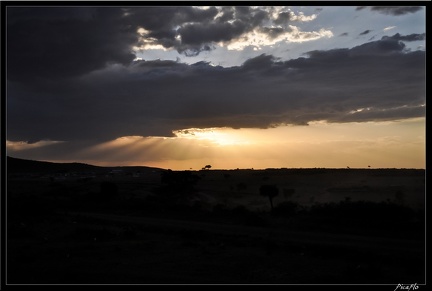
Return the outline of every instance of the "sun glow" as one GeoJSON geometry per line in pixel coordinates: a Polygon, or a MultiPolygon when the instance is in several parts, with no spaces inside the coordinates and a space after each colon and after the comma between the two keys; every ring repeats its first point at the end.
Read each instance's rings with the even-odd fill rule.
{"type": "Polygon", "coordinates": [[[64,152],[56,141],[32,143],[7,141],[7,149],[11,156],[49,161],[66,162],[81,162],[104,166],[149,166],[177,170],[193,169],[198,170],[209,164],[215,169],[253,168],[258,169],[287,167],[292,168],[324,167],[329,168],[363,168],[369,166],[387,168],[425,168],[425,118],[418,118],[394,122],[344,123],[335,124],[322,121],[311,122],[308,126],[286,126],[264,129],[245,128],[237,129],[225,127],[203,128],[187,128],[173,131],[174,136],[169,137],[155,136],[125,136],[101,143],[92,144],[75,152],[73,143],[65,143],[70,150],[66,161],[64,158],[64,152]]]}
{"type": "Polygon", "coordinates": [[[181,138],[190,139],[200,141],[209,141],[213,144],[220,146],[241,145],[250,144],[251,142],[243,136],[236,134],[234,129],[228,128],[202,128],[204,129],[196,128],[188,128],[190,129],[185,129],[173,131],[176,137],[181,138]]]}
{"type": "Polygon", "coordinates": [[[26,141],[6,141],[6,145],[9,150],[17,150],[15,151],[34,149],[42,147],[44,147],[56,144],[63,143],[63,141],[62,141],[61,141],[41,140],[33,143],[30,143],[26,141]]]}

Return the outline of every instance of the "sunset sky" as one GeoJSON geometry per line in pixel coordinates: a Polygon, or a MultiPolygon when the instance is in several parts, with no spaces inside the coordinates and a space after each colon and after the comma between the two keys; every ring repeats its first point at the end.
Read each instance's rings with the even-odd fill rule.
{"type": "Polygon", "coordinates": [[[281,7],[248,6],[234,7],[150,6],[44,7],[7,6],[6,11],[6,62],[7,155],[19,158],[58,162],[80,162],[104,166],[142,165],[177,170],[199,169],[209,164],[215,169],[256,168],[368,168],[425,168],[426,59],[426,7],[400,6],[321,6],[281,7]]]}

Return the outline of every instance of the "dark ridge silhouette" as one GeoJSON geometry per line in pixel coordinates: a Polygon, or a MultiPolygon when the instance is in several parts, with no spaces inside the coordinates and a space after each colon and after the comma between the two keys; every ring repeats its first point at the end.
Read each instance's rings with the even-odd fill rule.
{"type": "Polygon", "coordinates": [[[42,161],[30,160],[23,159],[7,156],[7,161],[6,168],[9,173],[40,173],[79,172],[94,172],[107,171],[113,169],[122,169],[130,171],[138,171],[146,169],[160,170],[157,168],[142,166],[120,167],[104,167],[81,163],[73,162],[75,163],[58,163],[42,161]]]}
{"type": "Polygon", "coordinates": [[[8,156],[7,159],[7,171],[12,173],[19,172],[55,172],[78,171],[93,171],[104,168],[100,167],[82,163],[57,163],[41,161],[30,160],[15,158],[8,156]]]}

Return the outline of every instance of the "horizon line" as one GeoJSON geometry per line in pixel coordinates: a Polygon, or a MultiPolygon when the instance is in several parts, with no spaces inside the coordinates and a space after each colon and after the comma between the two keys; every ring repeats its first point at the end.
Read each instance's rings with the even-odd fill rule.
{"type": "MultiPolygon", "coordinates": [[[[21,158],[13,157],[8,155],[5,157],[27,161],[38,162],[50,163],[55,164],[81,164],[95,167],[106,168],[123,168],[142,167],[151,168],[169,171],[225,171],[248,170],[254,170],[258,171],[267,170],[324,170],[425,170],[425,168],[411,168],[403,167],[399,168],[395,167],[353,167],[345,166],[347,167],[278,167],[256,168],[252,167],[248,168],[219,168],[205,169],[205,167],[198,169],[177,169],[163,168],[144,165],[114,165],[102,166],[81,162],[56,162],[45,160],[33,160],[21,158]]],[[[7,166],[7,158],[5,161],[7,166]]]]}

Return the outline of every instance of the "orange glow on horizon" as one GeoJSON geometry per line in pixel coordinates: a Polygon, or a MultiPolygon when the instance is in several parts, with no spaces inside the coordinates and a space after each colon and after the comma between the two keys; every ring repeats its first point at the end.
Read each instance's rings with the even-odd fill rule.
{"type": "MultiPolygon", "coordinates": [[[[256,169],[275,168],[347,168],[366,168],[370,165],[374,168],[425,168],[425,118],[419,118],[395,122],[344,123],[332,124],[316,121],[308,126],[287,126],[265,129],[208,128],[202,129],[192,128],[174,131],[175,137],[160,137],[126,136],[79,151],[73,156],[72,160],[62,162],[82,162],[102,166],[148,166],[176,170],[199,170],[206,165],[211,164],[213,169],[223,169],[252,168],[256,169]]],[[[7,143],[9,151],[20,153],[19,143],[7,143]]],[[[40,160],[60,161],[60,158],[44,158],[40,160]]],[[[38,150],[50,143],[40,143],[38,150]]]]}

